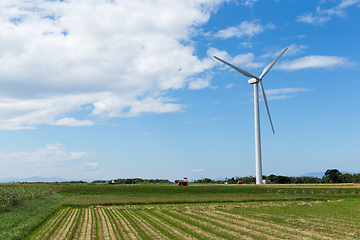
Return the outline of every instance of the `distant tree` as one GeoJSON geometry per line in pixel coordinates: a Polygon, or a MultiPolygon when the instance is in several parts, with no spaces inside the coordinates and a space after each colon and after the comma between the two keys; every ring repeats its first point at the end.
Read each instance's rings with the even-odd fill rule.
{"type": "Polygon", "coordinates": [[[247,177],[238,178],[237,181],[241,181],[246,184],[256,183],[254,182],[256,182],[256,178],[251,176],[247,177]]]}
{"type": "Polygon", "coordinates": [[[236,182],[235,178],[233,177],[234,178],[226,179],[228,184],[235,184],[236,182]]]}
{"type": "Polygon", "coordinates": [[[273,174],[269,175],[267,178],[267,180],[271,180],[270,181],[275,183],[275,179],[276,181],[277,176],[273,174]]]}
{"type": "Polygon", "coordinates": [[[336,169],[328,169],[325,173],[325,179],[328,180],[329,183],[341,183],[341,178],[340,176],[342,175],[340,171],[336,169]]]}
{"type": "Polygon", "coordinates": [[[291,183],[291,181],[289,177],[285,176],[277,176],[275,182],[275,183],[280,184],[284,184],[291,183]]]}
{"type": "Polygon", "coordinates": [[[340,181],[343,183],[354,183],[356,182],[355,175],[354,175],[347,173],[346,174],[342,174],[338,177],[340,177],[340,181]]]}

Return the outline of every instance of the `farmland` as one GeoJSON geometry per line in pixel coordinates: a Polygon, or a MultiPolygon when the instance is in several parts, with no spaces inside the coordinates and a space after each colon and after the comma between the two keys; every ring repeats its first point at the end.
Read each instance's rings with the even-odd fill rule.
{"type": "Polygon", "coordinates": [[[360,186],[352,184],[284,185],[266,185],[262,186],[248,185],[192,185],[188,187],[180,187],[172,185],[119,185],[97,184],[41,184],[37,187],[51,189],[53,194],[41,197],[37,201],[32,200],[13,211],[0,214],[0,226],[7,222],[18,222],[17,226],[21,226],[28,222],[33,224],[19,234],[11,228],[4,229],[0,239],[30,239],[177,239],[181,238],[208,239],[270,239],[274,238],[287,239],[358,239],[360,235],[360,225],[357,219],[360,213],[360,186]],[[43,216],[35,221],[37,215],[43,216]],[[18,218],[14,217],[16,213],[18,218]]]}
{"type": "Polygon", "coordinates": [[[351,199],[347,200],[340,199],[331,201],[291,201],[231,203],[223,204],[219,203],[207,204],[173,204],[151,205],[100,206],[78,208],[74,207],[65,207],[60,210],[45,224],[29,238],[32,239],[172,239],[268,239],[272,238],[289,239],[356,239],[360,236],[358,216],[360,213],[358,200],[351,199]]]}

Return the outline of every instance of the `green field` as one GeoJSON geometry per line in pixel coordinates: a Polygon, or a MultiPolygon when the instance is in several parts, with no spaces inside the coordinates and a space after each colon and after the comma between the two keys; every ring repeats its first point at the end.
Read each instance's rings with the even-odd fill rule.
{"type": "Polygon", "coordinates": [[[22,219],[23,224],[32,221],[30,211],[41,212],[43,217],[30,227],[24,230],[20,236],[13,228],[4,229],[0,239],[23,239],[26,234],[28,239],[178,239],[182,238],[209,239],[274,239],[360,239],[360,224],[358,220],[360,213],[360,186],[352,184],[306,185],[192,185],[188,187],[180,187],[172,185],[118,185],[96,184],[44,184],[40,186],[53,190],[54,194],[22,204],[10,211],[0,213],[0,225],[6,222],[5,216],[12,221],[16,220],[15,215],[20,213],[29,215],[29,219],[22,219]],[[35,206],[41,209],[34,211],[35,206]]]}

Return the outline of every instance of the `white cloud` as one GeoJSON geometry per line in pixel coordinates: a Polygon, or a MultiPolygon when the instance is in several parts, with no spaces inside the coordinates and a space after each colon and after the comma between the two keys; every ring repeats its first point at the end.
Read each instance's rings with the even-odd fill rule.
{"type": "Polygon", "coordinates": [[[188,122],[184,124],[188,124],[201,123],[211,121],[223,120],[222,119],[224,118],[215,118],[217,117],[209,119],[198,121],[188,122]]]}
{"type": "Polygon", "coordinates": [[[32,1],[4,0],[0,4],[0,74],[1,81],[0,96],[0,110],[5,110],[0,117],[0,129],[25,129],[34,128],[40,124],[70,126],[87,126],[95,124],[97,118],[122,117],[130,117],[148,113],[161,113],[182,111],[186,107],[165,96],[168,90],[181,88],[198,89],[211,86],[211,76],[200,82],[200,75],[209,70],[216,64],[208,57],[201,59],[194,55],[195,49],[190,43],[200,26],[208,21],[211,15],[225,0],[183,0],[173,1],[163,0],[143,1],[139,0],[125,1],[50,1],[36,0],[32,1]],[[68,114],[75,111],[82,111],[84,105],[90,106],[92,119],[76,119],[68,114]]]}
{"type": "Polygon", "coordinates": [[[233,87],[235,85],[232,83],[230,84],[226,84],[228,85],[224,86],[224,88],[229,89],[233,87]]]}
{"type": "Polygon", "coordinates": [[[251,6],[259,0],[242,0],[242,3],[243,5],[253,7],[251,6]]]}
{"type": "Polygon", "coordinates": [[[205,170],[203,169],[194,169],[189,172],[201,172],[205,170]]]}
{"type": "MultiPolygon", "coordinates": [[[[308,46],[302,45],[299,46],[295,44],[291,44],[293,45],[288,46],[288,50],[286,51],[285,56],[294,55],[298,54],[303,53],[303,50],[308,48],[308,46]]],[[[271,61],[279,55],[285,48],[280,48],[282,49],[277,49],[277,51],[273,51],[262,55],[259,57],[262,59],[266,59],[271,58],[271,61]]]]}
{"type": "Polygon", "coordinates": [[[307,69],[326,68],[330,68],[342,66],[353,65],[347,59],[343,57],[331,56],[325,56],[311,55],[313,56],[308,56],[297,59],[290,61],[284,61],[277,65],[276,67],[277,69],[288,70],[292,71],[295,70],[307,69]]]}
{"type": "Polygon", "coordinates": [[[79,169],[83,171],[93,171],[98,169],[98,167],[99,163],[88,162],[84,162],[84,164],[80,166],[76,167],[75,168],[75,169],[79,169]]]}
{"type": "Polygon", "coordinates": [[[83,158],[88,157],[91,153],[83,152],[67,152],[65,146],[61,144],[47,144],[46,147],[31,151],[4,152],[0,152],[0,161],[4,162],[8,162],[37,163],[35,164],[45,163],[69,161],[83,158]]]}
{"type": "Polygon", "coordinates": [[[188,87],[190,88],[188,89],[197,90],[202,89],[208,87],[212,86],[211,85],[211,83],[210,78],[204,78],[206,79],[200,78],[197,79],[189,83],[188,87]]]}
{"type": "Polygon", "coordinates": [[[340,3],[332,8],[328,9],[321,9],[319,5],[316,9],[316,13],[315,14],[311,13],[305,13],[307,14],[300,15],[297,17],[297,21],[315,25],[321,25],[329,21],[330,21],[333,16],[342,17],[346,16],[346,14],[345,9],[354,5],[358,5],[359,7],[360,1],[360,0],[342,0],[340,3]]]}
{"type": "MultiPolygon", "coordinates": [[[[305,45],[301,45],[299,46],[295,44],[293,44],[287,47],[289,48],[288,51],[287,50],[286,55],[293,55],[303,53],[303,50],[308,48],[309,47],[305,45]]],[[[279,53],[280,55],[280,52],[279,53]]]]}
{"type": "Polygon", "coordinates": [[[59,119],[53,122],[51,125],[68,126],[89,126],[93,125],[93,122],[89,120],[77,120],[71,117],[65,117],[60,119],[59,119]]]}
{"type": "Polygon", "coordinates": [[[229,27],[223,30],[221,30],[217,33],[215,35],[216,38],[229,39],[227,38],[235,37],[239,38],[246,37],[252,37],[263,32],[266,28],[273,29],[276,27],[271,23],[266,26],[261,25],[258,21],[259,20],[254,20],[256,21],[250,22],[246,21],[242,22],[239,26],[235,27],[229,27]]]}
{"type": "Polygon", "coordinates": [[[252,48],[252,44],[249,42],[244,42],[239,44],[241,45],[241,46],[245,48],[252,48]]]}
{"type": "MultiPolygon", "coordinates": [[[[248,68],[258,68],[263,66],[264,64],[263,63],[259,63],[255,61],[255,57],[253,53],[249,53],[236,55],[233,59],[226,51],[221,51],[217,49],[213,48],[209,48],[207,54],[210,56],[216,56],[226,61],[243,68],[245,67],[248,68]]],[[[224,67],[225,68],[229,68],[224,64],[214,59],[213,61],[214,63],[224,67]]]]}
{"type": "Polygon", "coordinates": [[[280,89],[270,89],[265,91],[266,96],[268,100],[283,99],[287,98],[296,97],[295,93],[311,91],[311,89],[305,88],[282,88],[280,89]]]}
{"type": "MultiPolygon", "coordinates": [[[[0,176],[29,177],[37,176],[46,177],[54,177],[56,176],[66,178],[72,178],[76,176],[80,178],[90,178],[95,177],[90,175],[79,175],[79,166],[76,170],[73,165],[80,160],[89,157],[94,154],[83,151],[74,152],[68,151],[65,145],[56,143],[58,144],[48,144],[44,147],[34,150],[12,151],[0,151],[0,162],[1,166],[0,171],[0,176]]],[[[85,165],[81,169],[97,167],[91,164],[85,165]]]]}

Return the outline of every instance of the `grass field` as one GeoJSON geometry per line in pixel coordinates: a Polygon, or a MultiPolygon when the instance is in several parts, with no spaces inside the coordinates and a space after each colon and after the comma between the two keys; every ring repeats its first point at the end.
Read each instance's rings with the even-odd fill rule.
{"type": "Polygon", "coordinates": [[[44,184],[40,186],[50,189],[55,193],[46,198],[34,201],[22,205],[10,212],[0,213],[0,227],[5,222],[9,226],[1,232],[0,239],[23,239],[26,234],[28,239],[179,239],[239,239],[243,238],[252,239],[360,239],[358,215],[360,214],[360,186],[352,184],[306,185],[194,185],[187,187],[181,187],[169,185],[118,185],[96,184],[44,184]],[[43,217],[33,221],[39,213],[43,217]],[[28,226],[21,231],[21,226],[28,226]],[[23,219],[19,216],[28,216],[23,219]]]}

